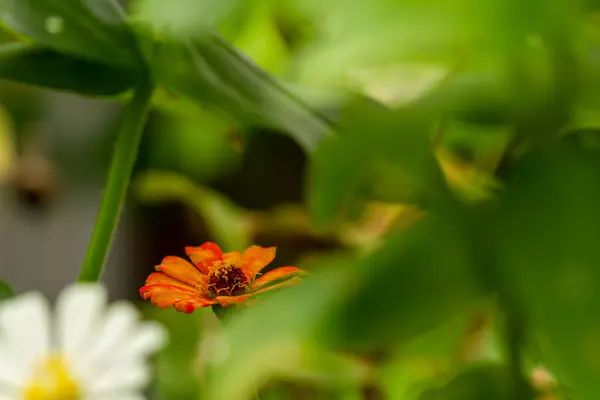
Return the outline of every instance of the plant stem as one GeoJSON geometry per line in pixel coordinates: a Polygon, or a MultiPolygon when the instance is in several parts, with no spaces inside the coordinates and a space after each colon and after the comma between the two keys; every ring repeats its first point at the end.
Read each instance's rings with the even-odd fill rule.
{"type": "Polygon", "coordinates": [[[104,265],[123,206],[137,154],[151,99],[154,88],[149,79],[143,79],[137,87],[131,102],[126,106],[117,139],[99,211],[85,259],[79,274],[78,281],[83,282],[95,282],[99,280],[102,274],[104,265]]]}

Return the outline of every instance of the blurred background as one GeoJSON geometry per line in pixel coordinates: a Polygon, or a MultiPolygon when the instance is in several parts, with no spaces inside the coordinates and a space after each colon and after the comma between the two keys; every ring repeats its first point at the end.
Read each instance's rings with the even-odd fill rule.
{"type": "MultiPolygon", "coordinates": [[[[515,299],[524,299],[537,278],[516,272],[505,281],[503,262],[522,268],[539,263],[539,272],[563,256],[544,256],[548,248],[581,257],[581,265],[596,260],[585,252],[596,236],[594,199],[600,198],[595,174],[583,177],[576,157],[552,158],[574,169],[532,168],[514,183],[511,162],[550,137],[584,148],[597,158],[600,102],[600,2],[436,0],[296,0],[282,1],[132,0],[123,2],[133,26],[150,26],[158,39],[164,31],[177,37],[192,37],[205,30],[214,31],[269,74],[277,84],[312,108],[319,119],[333,125],[342,120],[339,143],[328,142],[315,153],[300,134],[269,124],[232,118],[217,100],[206,99],[204,108],[169,87],[159,93],[146,125],[126,204],[103,276],[112,298],[137,301],[148,317],[162,320],[171,330],[172,345],[158,357],[155,399],[195,399],[205,376],[203,348],[210,346],[219,321],[207,308],[189,316],[141,303],[138,292],[148,274],[167,255],[184,256],[184,247],[215,240],[225,251],[240,250],[250,245],[277,246],[277,259],[269,268],[290,264],[318,268],[330,254],[368,255],[387,242],[386,250],[365,264],[349,262],[365,283],[343,293],[346,308],[335,308],[327,318],[343,334],[354,336],[344,350],[351,359],[315,358],[309,369],[277,377],[260,388],[260,400],[295,399],[379,400],[384,399],[511,399],[495,373],[476,371],[448,391],[466,397],[444,397],[442,393],[417,396],[427,384],[446,382],[470,362],[503,362],[503,326],[498,326],[496,294],[520,281],[515,299]],[[425,234],[430,246],[414,254],[405,242],[383,239],[391,230],[400,231],[421,218],[423,209],[436,209],[443,201],[443,217],[425,234]],[[513,249],[494,259],[495,237],[480,224],[481,215],[495,206],[505,192],[509,211],[499,219],[499,243],[513,249]],[[396,124],[378,116],[405,107],[419,111],[415,122],[396,124]],[[342,210],[352,215],[355,201],[366,207],[328,229],[318,229],[313,220],[325,220],[342,210]],[[556,201],[540,206],[535,199],[546,198],[547,170],[558,176],[556,201]],[[586,199],[579,225],[547,218],[570,214],[579,204],[573,198],[586,199]],[[396,266],[427,266],[396,281],[385,274],[396,266]],[[544,231],[580,232],[574,243],[540,235],[544,231]],[[385,336],[384,345],[356,351],[350,343],[375,342],[385,336]],[[408,309],[422,288],[434,298],[408,309]],[[403,131],[422,132],[423,141],[400,139],[403,131]],[[428,153],[420,158],[410,146],[418,142],[428,153]],[[491,392],[464,389],[474,387],[492,388],[497,397],[485,397],[491,392]],[[371,178],[367,184],[352,181],[358,175],[371,178]],[[372,113],[353,113],[355,103],[372,113]],[[521,190],[528,195],[515,200],[510,195],[521,190]],[[540,231],[530,230],[531,221],[539,223],[540,231]],[[526,242],[538,234],[548,240],[526,242]],[[488,233],[494,244],[482,243],[488,233]],[[372,380],[373,369],[383,366],[372,380]],[[407,320],[418,328],[404,327],[407,320]]],[[[93,228],[123,108],[122,98],[86,97],[0,79],[0,280],[10,282],[17,293],[38,289],[51,298],[77,276],[93,228]]],[[[540,392],[525,398],[568,399],[542,365],[535,344],[526,361],[526,377],[540,392]]],[[[532,301],[532,321],[549,321],[551,312],[543,304],[555,291],[550,289],[532,301]]],[[[243,78],[222,84],[223,93],[246,87],[243,78]]],[[[165,77],[189,78],[167,60],[165,77]]],[[[543,328],[562,326],[559,317],[543,328]]],[[[284,107],[272,119],[288,117],[284,107]]],[[[250,102],[237,105],[243,115],[250,102]]]]}

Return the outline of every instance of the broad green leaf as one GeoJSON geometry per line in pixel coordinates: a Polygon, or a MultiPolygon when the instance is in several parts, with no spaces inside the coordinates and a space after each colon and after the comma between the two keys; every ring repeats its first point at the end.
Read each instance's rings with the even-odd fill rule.
{"type": "Polygon", "coordinates": [[[506,190],[496,214],[498,272],[502,289],[514,299],[542,355],[544,364],[563,382],[571,386],[578,399],[595,399],[598,394],[598,377],[600,373],[600,317],[597,310],[600,305],[600,247],[597,242],[600,235],[600,214],[597,209],[600,202],[600,154],[597,148],[585,148],[575,135],[570,135],[560,142],[525,157],[506,171],[506,190]]]}
{"type": "Polygon", "coordinates": [[[419,400],[503,400],[532,400],[533,396],[522,397],[520,398],[516,397],[512,389],[511,375],[509,370],[504,366],[497,364],[486,364],[488,363],[472,367],[460,373],[442,388],[425,392],[419,398],[419,400]]]}
{"type": "Polygon", "coordinates": [[[0,301],[7,299],[8,299],[14,296],[14,292],[12,288],[9,284],[4,281],[0,281],[0,301]]]}
{"type": "Polygon", "coordinates": [[[137,66],[140,60],[134,36],[130,32],[125,22],[125,15],[124,11],[116,0],[5,0],[0,3],[1,21],[16,32],[32,39],[34,43],[62,52],[120,66],[137,66]]]}
{"type": "Polygon", "coordinates": [[[287,91],[253,63],[218,36],[207,33],[199,39],[176,40],[165,37],[156,46],[153,63],[154,73],[158,83],[199,103],[223,115],[247,125],[256,125],[280,130],[293,138],[307,151],[313,150],[319,141],[330,134],[330,128],[327,121],[287,91]]]}
{"type": "Polygon", "coordinates": [[[26,84],[91,96],[111,96],[125,92],[135,84],[136,76],[135,69],[120,67],[113,67],[103,63],[60,53],[54,50],[43,48],[34,48],[20,44],[6,44],[2,49],[7,50],[7,45],[13,49],[13,56],[0,58],[0,78],[6,79],[26,84]]]}
{"type": "Polygon", "coordinates": [[[358,103],[345,110],[338,127],[339,136],[329,138],[322,143],[311,158],[309,196],[310,211],[316,224],[327,224],[350,208],[360,206],[360,199],[368,196],[389,201],[408,203],[429,201],[446,193],[443,178],[430,149],[429,136],[435,122],[433,115],[411,109],[394,111],[386,108],[364,103],[358,103]]]}
{"type": "Polygon", "coordinates": [[[411,340],[447,322],[450,317],[469,309],[473,303],[486,294],[476,274],[475,267],[479,261],[474,246],[468,215],[457,205],[443,210],[428,211],[427,215],[407,229],[389,235],[382,247],[372,254],[345,267],[355,280],[349,289],[353,295],[340,301],[340,305],[328,319],[324,329],[333,345],[372,350],[395,343],[411,340]]]}

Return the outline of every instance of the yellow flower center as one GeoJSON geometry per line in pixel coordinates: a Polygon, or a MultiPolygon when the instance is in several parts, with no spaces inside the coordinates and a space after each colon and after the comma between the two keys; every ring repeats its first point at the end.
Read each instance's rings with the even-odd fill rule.
{"type": "Polygon", "coordinates": [[[80,397],[80,392],[77,384],[70,374],[63,358],[59,355],[54,355],[50,356],[37,366],[34,372],[29,385],[25,388],[24,400],[78,400],[80,397]]]}

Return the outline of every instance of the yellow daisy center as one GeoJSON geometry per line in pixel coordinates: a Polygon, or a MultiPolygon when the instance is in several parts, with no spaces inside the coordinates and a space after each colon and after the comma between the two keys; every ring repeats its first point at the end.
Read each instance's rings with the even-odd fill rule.
{"type": "Polygon", "coordinates": [[[78,385],[69,373],[64,358],[55,354],[50,356],[37,366],[29,384],[25,389],[24,396],[24,400],[76,400],[80,398],[80,391],[78,385]]]}

